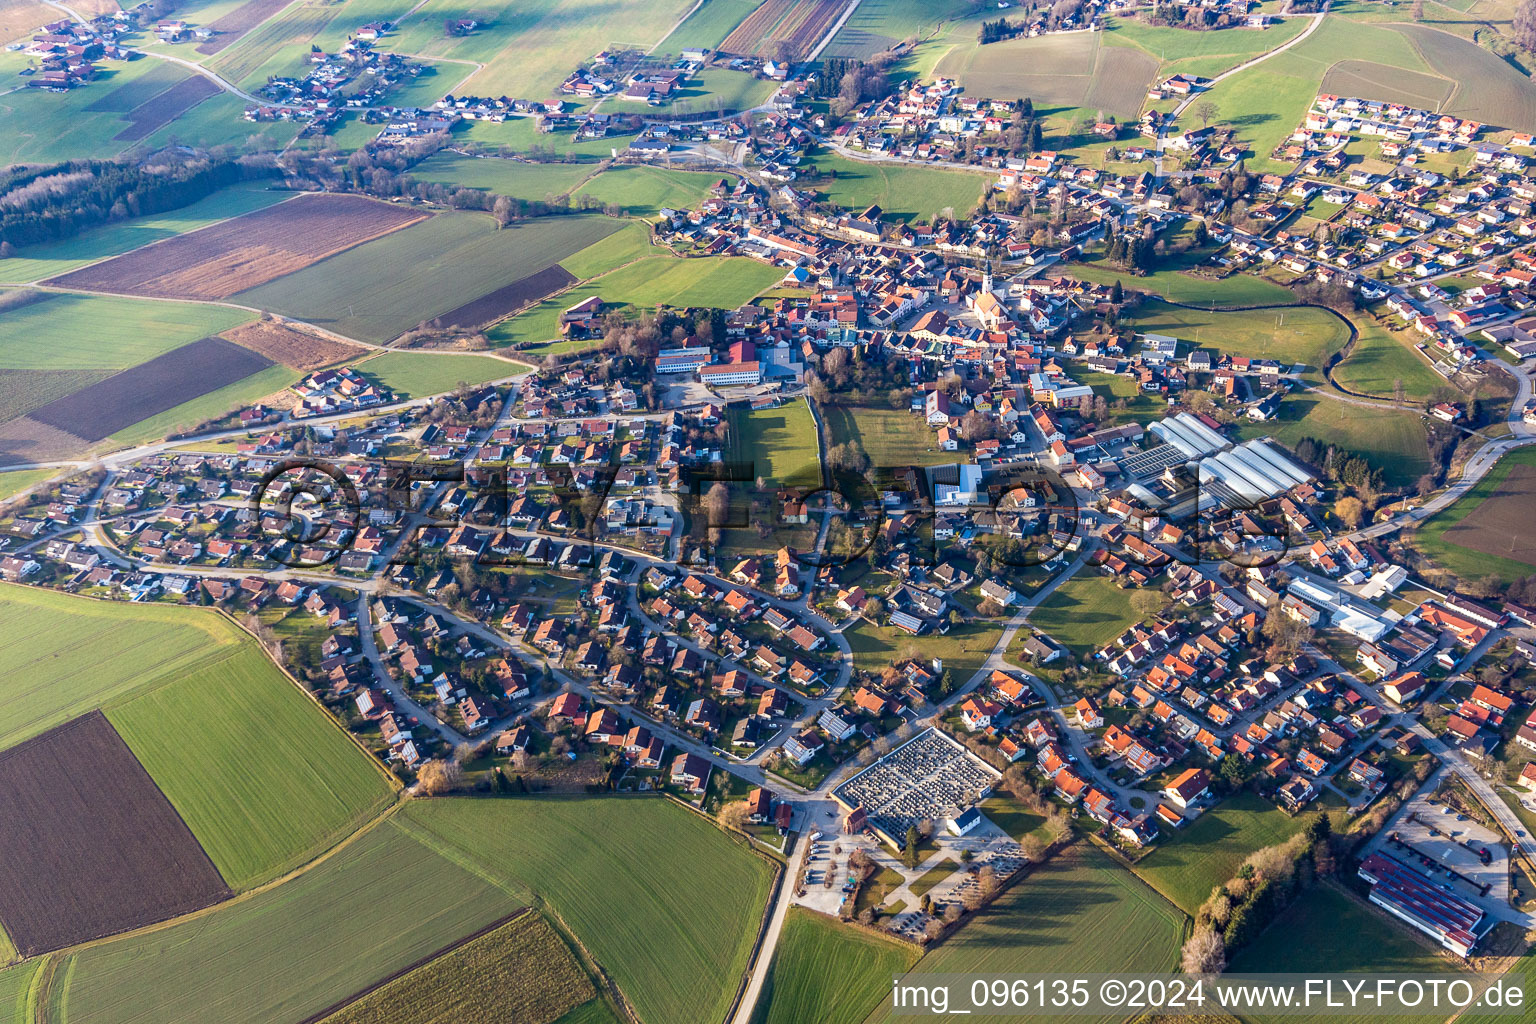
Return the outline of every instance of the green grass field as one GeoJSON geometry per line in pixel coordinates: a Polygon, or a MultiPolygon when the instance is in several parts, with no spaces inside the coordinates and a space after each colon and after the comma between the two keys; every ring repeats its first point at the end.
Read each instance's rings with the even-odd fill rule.
{"type": "Polygon", "coordinates": [[[521,1024],[551,1024],[569,1011],[597,1000],[597,990],[562,938],[542,916],[529,912],[399,978],[325,1019],[326,1024],[427,1024],[450,1021],[465,1024],[494,1024],[512,1019],[521,1024]]]}
{"type": "Polygon", "coordinates": [[[520,902],[479,871],[463,867],[418,841],[391,820],[379,825],[299,877],[162,928],[95,945],[68,956],[51,997],[49,1020],[61,1024],[290,1024],[321,1011],[511,912],[520,902]]]}
{"type": "Polygon", "coordinates": [[[1507,453],[1468,493],[1423,523],[1408,535],[1412,545],[1436,563],[1458,575],[1470,578],[1497,575],[1508,580],[1520,579],[1533,573],[1533,567],[1520,560],[1492,555],[1459,545],[1446,538],[1447,532],[1459,524],[1485,500],[1495,494],[1516,466],[1536,466],[1536,450],[1526,448],[1507,453]]]}
{"type": "Polygon", "coordinates": [[[790,910],[753,1018],[754,1024],[799,1024],[812,1021],[822,1024],[857,1024],[889,989],[891,976],[909,970],[921,954],[913,945],[876,936],[815,912],[796,907],[790,910]]]}
{"type": "Polygon", "coordinates": [[[759,5],[755,0],[705,0],[701,7],[690,15],[665,42],[664,51],[671,53],[680,53],[682,49],[691,47],[716,48],[740,22],[759,5]]]}
{"type": "Polygon", "coordinates": [[[380,342],[555,263],[622,227],[618,220],[596,216],[538,218],[500,231],[488,215],[447,212],[236,295],[233,300],[302,319],[348,336],[380,342]]]}
{"type": "Polygon", "coordinates": [[[561,261],[560,265],[578,279],[584,281],[604,274],[643,257],[661,254],[665,251],[651,244],[649,226],[631,220],[617,231],[589,245],[561,261]]]}
{"type": "Polygon", "coordinates": [[[1185,273],[1180,269],[1164,269],[1139,277],[1118,270],[1095,259],[1088,262],[1066,266],[1065,272],[1075,278],[1107,286],[1119,279],[1124,289],[1148,292],[1176,302],[1226,307],[1256,305],[1281,305],[1295,302],[1295,296],[1281,285],[1247,274],[1238,274],[1218,280],[1200,277],[1185,273]]]}
{"type": "Polygon", "coordinates": [[[1060,585],[1031,615],[1030,624],[1081,655],[1090,654],[1140,619],[1129,604],[1134,589],[1120,590],[1113,578],[1090,572],[1078,575],[1060,585]]]}
{"type": "Polygon", "coordinates": [[[1284,841],[1305,828],[1310,814],[1289,817],[1272,803],[1254,794],[1242,793],[1225,800],[1180,831],[1166,833],[1155,849],[1136,864],[1135,872],[1192,916],[1214,888],[1233,877],[1244,859],[1258,849],[1284,841]]]}
{"type": "MultiPolygon", "coordinates": [[[[633,236],[608,251],[600,244],[578,254],[569,269],[579,263],[583,270],[627,256],[631,262],[578,284],[489,329],[486,333],[495,344],[537,345],[558,339],[558,314],[589,296],[596,295],[607,305],[632,307],[637,310],[651,310],[662,304],[675,307],[706,306],[729,309],[744,304],[783,278],[783,270],[745,257],[709,258],[682,258],[660,255],[635,257],[637,244],[633,236]]],[[[560,352],[592,347],[596,342],[574,342],[534,348],[535,352],[560,352]]]]}
{"type": "MultiPolygon", "coordinates": [[[[1251,943],[1231,957],[1229,973],[1329,972],[1340,971],[1452,976],[1457,969],[1452,960],[1432,952],[1425,939],[1388,917],[1385,913],[1363,904],[1328,883],[1312,885],[1251,943]]],[[[1383,1019],[1379,1014],[1363,1013],[1347,1016],[1336,1013],[1303,1015],[1245,1014],[1244,1019],[1259,1024],[1288,1021],[1320,1024],[1324,1021],[1370,1022],[1383,1019]]],[[[1439,1024],[1446,1014],[1432,1015],[1394,1015],[1392,1019],[1407,1024],[1439,1024]]]]}
{"type": "Polygon", "coordinates": [[[1413,349],[1416,338],[1408,334],[1390,331],[1368,320],[1357,321],[1359,337],[1349,356],[1335,367],[1333,375],[1337,382],[1354,391],[1389,399],[1394,396],[1397,383],[1402,383],[1405,398],[1414,401],[1426,401],[1431,393],[1446,382],[1428,364],[1425,357],[1413,349]]]}
{"type": "Polygon", "coordinates": [[[23,490],[49,479],[60,472],[55,469],[38,469],[36,470],[17,470],[0,473],[0,501],[6,500],[23,490]]]}
{"type": "Polygon", "coordinates": [[[1306,436],[1361,454],[1382,471],[1387,482],[1400,486],[1410,484],[1429,468],[1425,429],[1422,417],[1387,406],[1351,404],[1331,399],[1321,392],[1290,394],[1282,402],[1276,418],[1263,422],[1243,422],[1236,428],[1239,439],[1270,436],[1283,443],[1293,445],[1306,436]]]}
{"type": "Polygon", "coordinates": [[[876,627],[862,620],[843,631],[851,649],[856,670],[878,673],[884,668],[909,656],[924,660],[941,659],[944,668],[952,672],[956,685],[962,685],[983,665],[1001,636],[1001,626],[990,622],[968,622],[950,628],[946,634],[929,633],[921,636],[912,636],[891,627],[876,627]]]}
{"type": "Polygon", "coordinates": [[[1133,17],[1120,17],[1107,20],[1102,35],[1102,45],[1134,47],[1156,58],[1160,64],[1159,75],[1167,75],[1183,69],[1186,64],[1200,69],[1198,73],[1208,77],[1221,70],[1273,49],[1296,37],[1308,25],[1308,19],[1301,17],[1290,18],[1262,31],[1239,29],[1227,31],[1191,31],[1183,28],[1152,25],[1133,17]]]}
{"type": "Polygon", "coordinates": [[[172,211],[118,222],[85,231],[73,237],[58,242],[26,247],[16,257],[0,260],[0,282],[19,283],[37,281],[76,269],[88,263],[118,255],[160,240],[207,226],[215,222],[259,210],[291,197],[292,193],[265,190],[259,182],[224,189],[188,206],[172,211]]]}
{"type": "Polygon", "coordinates": [[[654,217],[662,208],[687,209],[698,206],[707,195],[709,190],[722,176],[714,173],[682,171],[644,165],[617,165],[590,179],[575,192],[578,197],[589,197],[605,204],[616,204],[629,216],[654,217]]]}
{"type": "Polygon", "coordinates": [[[341,840],[388,805],[394,797],[385,777],[347,736],[248,641],[225,660],[190,673],[107,711],[110,721],[182,816],[231,888],[243,889],[289,871],[341,840]]]}
{"type": "Polygon", "coordinates": [[[30,1010],[28,997],[33,981],[45,961],[39,958],[0,970],[0,1024],[31,1024],[36,1019],[30,1010]]]}
{"type": "Polygon", "coordinates": [[[858,440],[874,467],[928,466],[954,462],[962,458],[961,454],[939,450],[935,432],[918,414],[907,410],[894,410],[887,407],[852,407],[835,405],[826,407],[821,411],[828,430],[828,445],[836,445],[851,440],[858,440]]]}
{"type": "Polygon", "coordinates": [[[1225,312],[1190,309],[1153,301],[1138,307],[1133,317],[1136,331],[1174,336],[1189,344],[1230,355],[1274,359],[1288,367],[1300,363],[1308,365],[1316,379],[1321,380],[1321,369],[1331,355],[1343,348],[1349,337],[1348,327],[1342,319],[1329,311],[1314,307],[1248,310],[1225,312]]]}
{"type": "Polygon", "coordinates": [[[0,368],[27,370],[123,370],[192,342],[255,319],[249,312],[210,305],[70,294],[52,294],[41,300],[0,315],[0,368]]]}
{"type": "Polygon", "coordinates": [[[355,363],[355,369],[387,387],[401,397],[414,398],[451,391],[464,383],[474,384],[514,376],[527,370],[527,365],[493,356],[416,352],[386,352],[355,363]]]}
{"type": "Polygon", "coordinates": [[[417,801],[401,817],[434,846],[514,894],[535,894],[548,902],[647,1022],[722,1020],[742,975],[768,893],[770,874],[767,864],[701,817],[656,799],[613,799],[469,799],[417,801]]]}
{"type": "Polygon", "coordinates": [[[253,639],[215,612],[150,605],[99,602],[36,589],[7,586],[0,590],[0,675],[5,680],[0,745],[9,746],[99,706],[186,821],[231,887],[243,888],[298,865],[345,836],[393,799],[386,778],[344,734],[269,661],[253,639]]]}
{"type": "Polygon", "coordinates": [[[810,162],[825,176],[817,180],[806,182],[803,187],[820,193],[829,203],[856,211],[873,204],[880,205],[886,218],[904,221],[929,221],[948,208],[958,218],[963,218],[975,208],[991,178],[985,173],[900,164],[884,164],[851,160],[821,149],[810,162]]]}
{"type": "Polygon", "coordinates": [[[568,194],[593,172],[593,166],[575,163],[531,163],[496,157],[472,157],[446,150],[434,155],[412,169],[411,175],[420,180],[462,186],[527,200],[542,200],[568,194]]]}
{"type": "MultiPolygon", "coordinates": [[[[1088,973],[1132,970],[1151,973],[1173,969],[1184,929],[1184,916],[1134,876],[1094,848],[1080,844],[1050,860],[1000,897],[991,907],[918,962],[911,973],[981,975],[1029,973],[1088,973]]],[[[908,1019],[893,1013],[887,998],[866,1019],[871,1023],[908,1019]]],[[[1084,1016],[1075,1019],[1117,1024],[1125,1017],[1124,1011],[1100,1017],[1084,1016]]]]}
{"type": "Polygon", "coordinates": [[[822,478],[815,420],[805,402],[797,400],[778,407],[752,411],[731,409],[729,415],[732,460],[753,463],[752,477],[764,477],[770,485],[789,484],[804,487],[820,486],[822,478]]]}

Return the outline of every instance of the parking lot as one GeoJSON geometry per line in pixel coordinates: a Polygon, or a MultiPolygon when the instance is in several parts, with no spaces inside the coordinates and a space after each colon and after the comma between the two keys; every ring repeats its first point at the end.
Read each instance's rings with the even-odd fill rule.
{"type": "Polygon", "coordinates": [[[1380,850],[1427,874],[1438,883],[1449,886],[1459,894],[1475,900],[1501,917],[1507,914],[1509,891],[1508,851],[1497,833],[1440,803],[1433,803],[1427,793],[1421,793],[1408,802],[1369,846],[1368,850],[1380,850]],[[1481,853],[1486,848],[1489,861],[1484,864],[1481,853]]]}

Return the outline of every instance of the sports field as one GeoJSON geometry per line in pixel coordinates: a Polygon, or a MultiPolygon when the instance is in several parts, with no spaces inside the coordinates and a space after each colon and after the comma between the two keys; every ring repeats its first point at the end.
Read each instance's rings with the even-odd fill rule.
{"type": "Polygon", "coordinates": [[[563,939],[543,917],[531,911],[447,953],[393,981],[325,1019],[325,1024],[434,1024],[439,1021],[460,1024],[498,1024],[502,1021],[515,1021],[519,1024],[547,1024],[562,1019],[566,1012],[597,1000],[597,990],[563,939]]]}
{"type": "Polygon", "coordinates": [[[800,1024],[814,1020],[820,1024],[857,1024],[889,989],[891,976],[908,970],[919,959],[920,951],[910,944],[880,937],[804,908],[792,907],[788,913],[752,1024],[800,1024]]]}
{"type": "Polygon", "coordinates": [[[219,221],[249,213],[291,198],[293,193],[267,190],[258,182],[223,189],[191,205],[163,213],[121,221],[87,230],[67,240],[22,248],[18,256],[0,261],[0,281],[19,283],[33,282],[70,271],[95,260],[109,258],[175,235],[197,230],[219,221]]]}
{"type": "Polygon", "coordinates": [[[50,1021],[60,1024],[293,1024],[326,1009],[513,911],[520,902],[480,872],[462,867],[424,845],[390,820],[383,822],[299,877],[160,929],[98,944],[71,955],[58,972],[48,1003],[50,1021]]]}
{"type": "Polygon", "coordinates": [[[1225,800],[1182,829],[1165,834],[1152,852],[1136,863],[1135,872],[1192,916],[1215,887],[1234,876],[1244,859],[1258,849],[1283,842],[1306,827],[1311,811],[1295,817],[1289,817],[1272,803],[1246,791],[1225,800]]]}
{"type": "Polygon", "coordinates": [[[393,799],[387,778],[295,685],[283,677],[249,636],[215,613],[193,609],[96,601],[10,585],[0,588],[0,712],[0,745],[8,746],[99,706],[189,826],[232,888],[242,888],[299,864],[338,841],[393,799]]]}
{"type": "Polygon", "coordinates": [[[465,863],[515,896],[534,893],[548,902],[614,981],[646,1022],[722,1020],[740,981],[768,894],[770,871],[765,861],[735,842],[704,818],[664,802],[644,797],[608,799],[464,799],[416,801],[403,812],[404,824],[451,858],[465,863]]]}
{"type": "MultiPolygon", "coordinates": [[[[1089,845],[1078,844],[1040,866],[961,930],[918,962],[911,974],[954,974],[977,975],[1068,972],[1083,973],[1125,971],[1159,972],[1174,969],[1184,927],[1184,916],[1129,872],[1089,845]]],[[[895,1015],[886,1000],[867,1017],[870,1024],[907,1018],[895,1015]]],[[[1085,1016],[1077,1019],[1119,1024],[1124,1012],[1097,1017],[1085,1016]]]]}
{"type": "Polygon", "coordinates": [[[462,384],[476,384],[516,375],[529,369],[526,365],[492,356],[466,355],[443,353],[386,352],[355,363],[357,370],[388,388],[401,398],[414,398],[451,391],[462,384]]]}
{"type": "Polygon", "coordinates": [[[425,221],[239,294],[234,300],[311,322],[346,336],[377,342],[388,340],[425,321],[444,314],[544,268],[619,229],[621,221],[597,216],[541,218],[499,230],[488,215],[469,213],[441,213],[425,221]]]}
{"type": "Polygon", "coordinates": [[[1536,573],[1536,551],[1531,548],[1532,535],[1528,527],[1532,500],[1536,495],[1536,450],[1525,448],[1506,454],[1468,493],[1425,522],[1409,535],[1414,547],[1435,562],[1458,575],[1473,578],[1495,576],[1511,581],[1536,573]]]}
{"type": "Polygon", "coordinates": [[[1384,405],[1358,404],[1333,399],[1320,392],[1290,394],[1282,401],[1277,415],[1267,422],[1241,422],[1236,429],[1240,439],[1269,436],[1291,446],[1307,437],[1362,455],[1383,472],[1385,479],[1394,486],[1411,484],[1430,467],[1423,418],[1415,414],[1384,405]]]}
{"type": "Polygon", "coordinates": [[[752,464],[752,476],[766,478],[770,487],[787,484],[803,487],[820,486],[822,475],[815,420],[805,402],[797,400],[777,407],[753,411],[733,409],[728,411],[730,428],[732,460],[752,464]]]}
{"type": "Polygon", "coordinates": [[[1086,570],[1057,587],[1029,618],[1031,626],[1067,646],[1080,655],[1090,654],[1117,636],[1140,618],[1131,608],[1130,599],[1135,589],[1119,589],[1113,578],[1086,570]]]}
{"type": "Polygon", "coordinates": [[[939,448],[935,432],[917,413],[907,410],[894,410],[888,407],[850,407],[833,405],[823,407],[822,414],[827,427],[829,447],[856,439],[868,456],[873,467],[880,468],[938,465],[954,462],[962,457],[957,453],[944,451],[939,448]]]}

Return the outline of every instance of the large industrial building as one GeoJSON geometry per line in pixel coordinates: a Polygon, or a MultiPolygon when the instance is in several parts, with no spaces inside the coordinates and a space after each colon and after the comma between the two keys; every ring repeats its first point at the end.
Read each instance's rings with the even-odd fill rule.
{"type": "Polygon", "coordinates": [[[1130,479],[1141,481],[1186,467],[1197,467],[1200,489],[1199,512],[1223,505],[1232,508],[1250,507],[1315,478],[1268,439],[1254,439],[1236,445],[1193,413],[1181,412],[1150,425],[1147,432],[1161,442],[1120,461],[1120,468],[1130,479]]]}

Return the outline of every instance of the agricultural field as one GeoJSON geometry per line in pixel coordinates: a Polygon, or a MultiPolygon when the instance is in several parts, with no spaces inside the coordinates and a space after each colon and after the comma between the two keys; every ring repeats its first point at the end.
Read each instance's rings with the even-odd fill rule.
{"type": "Polygon", "coordinates": [[[1370,61],[1346,60],[1333,65],[1325,75],[1321,84],[1322,91],[1335,95],[1402,103],[1429,110],[1438,110],[1455,87],[1454,83],[1436,75],[1412,71],[1370,61]]]}
{"type": "Polygon", "coordinates": [[[1350,403],[1333,399],[1321,392],[1291,394],[1283,400],[1275,417],[1268,421],[1240,423],[1236,429],[1240,440],[1256,437],[1271,437],[1283,444],[1293,445],[1307,437],[1338,446],[1367,458],[1373,466],[1382,470],[1386,481],[1395,486],[1408,486],[1430,468],[1423,417],[1389,406],[1350,403]]]}
{"type": "MultiPolygon", "coordinates": [[[[622,266],[552,296],[487,331],[492,344],[534,346],[559,339],[558,314],[593,294],[601,298],[605,306],[651,310],[662,304],[675,307],[710,306],[727,309],[741,306],[782,279],[784,270],[746,257],[686,258],[656,255],[631,259],[622,266]]],[[[610,250],[594,247],[589,253],[579,254],[583,263],[598,264],[631,255],[634,251],[632,240],[610,250]]],[[[569,342],[569,349],[590,348],[595,342],[569,342]]],[[[565,351],[561,345],[533,351],[565,351]]]]}
{"type": "Polygon", "coordinates": [[[714,49],[745,19],[759,7],[759,0],[707,0],[666,39],[664,49],[669,52],[679,52],[683,49],[695,47],[714,49]]]}
{"type": "Polygon", "coordinates": [[[104,716],[95,711],[0,753],[0,812],[9,826],[0,832],[0,922],[20,955],[30,956],[175,917],[227,898],[231,892],[190,830],[104,716]]]}
{"type": "Polygon", "coordinates": [[[1098,32],[1074,32],[1015,38],[982,46],[975,42],[952,49],[938,64],[937,73],[958,78],[972,95],[1008,100],[1030,97],[1038,111],[1058,117],[1078,108],[1132,120],[1138,115],[1160,64],[1157,58],[1144,50],[1127,46],[1103,46],[1098,32]]]}
{"type": "Polygon", "coordinates": [[[296,374],[286,366],[274,365],[236,382],[181,403],[165,411],[136,422],[112,435],[108,440],[115,446],[129,446],[167,437],[174,433],[191,429],[207,421],[221,418],[238,409],[262,400],[275,401],[282,399],[287,388],[296,378],[296,374]]]}
{"type": "Polygon", "coordinates": [[[97,442],[143,420],[177,406],[184,402],[245,379],[272,365],[271,361],[256,352],[219,338],[205,338],[140,364],[31,411],[28,419],[97,442]]]}
{"type": "Polygon", "coordinates": [[[229,886],[242,890],[291,870],[336,843],[383,810],[394,798],[387,778],[361,749],[250,644],[234,657],[186,675],[107,710],[107,716],[195,834],[229,886]]]}
{"type": "Polygon", "coordinates": [[[463,867],[425,845],[391,819],[378,824],[299,876],[169,926],[88,947],[68,956],[49,995],[49,1021],[65,1024],[292,1024],[337,1006],[373,984],[415,964],[517,909],[518,901],[480,872],[463,867]]]}
{"type": "Polygon", "coordinates": [[[0,674],[5,681],[0,714],[0,745],[9,745],[99,707],[192,830],[229,883],[238,889],[298,864],[336,842],[392,799],[385,775],[270,662],[253,639],[213,612],[150,605],[100,602],[29,588],[6,586],[0,589],[0,674]]]}
{"type": "Polygon", "coordinates": [[[1235,875],[1243,860],[1256,850],[1285,841],[1305,828],[1311,812],[1291,817],[1261,797],[1247,792],[1226,799],[1183,829],[1164,837],[1153,851],[1135,864],[1135,873],[1192,916],[1214,888],[1235,875]]]}
{"type": "Polygon", "coordinates": [[[1536,84],[1491,52],[1464,38],[1423,25],[1399,25],[1393,27],[1407,39],[1435,73],[1452,81],[1455,86],[1442,109],[1446,113],[1520,131],[1536,131],[1536,84]]]}
{"type": "Polygon", "coordinates": [[[1307,307],[1216,312],[1178,307],[1155,301],[1138,306],[1132,316],[1136,331],[1172,336],[1194,347],[1229,355],[1276,360],[1285,366],[1307,364],[1312,378],[1320,381],[1322,368],[1333,354],[1341,350],[1349,339],[1349,326],[1341,317],[1326,309],[1307,307]]]}
{"type": "Polygon", "coordinates": [[[1070,648],[1080,656],[1089,654],[1111,640],[1141,618],[1131,609],[1130,598],[1134,591],[1120,589],[1112,577],[1094,574],[1074,576],[1057,587],[1029,618],[1031,626],[1070,648]]]}
{"type": "Polygon", "coordinates": [[[580,281],[586,281],[647,256],[660,255],[666,252],[651,244],[649,227],[636,221],[630,221],[614,232],[559,261],[558,265],[580,281]]]}
{"type": "Polygon", "coordinates": [[[1120,271],[1096,259],[1083,263],[1075,263],[1064,269],[1071,277],[1098,284],[1111,285],[1118,279],[1125,291],[1142,291],[1174,302],[1223,307],[1261,305],[1284,305],[1296,302],[1293,292],[1280,285],[1249,274],[1236,274],[1219,280],[1184,273],[1181,268],[1162,269],[1140,277],[1120,271]]]}
{"type": "Polygon", "coordinates": [[[798,1024],[813,1021],[823,1024],[858,1024],[889,988],[891,976],[909,970],[921,954],[911,945],[854,928],[832,918],[798,907],[790,908],[759,1001],[753,1024],[798,1024]]]}
{"type": "Polygon", "coordinates": [[[822,471],[815,420],[805,402],[797,400],[781,406],[753,411],[728,409],[730,433],[730,460],[753,465],[752,476],[765,478],[770,488],[785,485],[808,487],[820,486],[822,471]]]}
{"type": "Polygon", "coordinates": [[[767,862],[702,817],[655,798],[600,799],[463,799],[415,801],[400,816],[405,826],[514,895],[536,893],[551,906],[646,1022],[722,1020],[740,982],[767,898],[771,875],[767,862]]]}
{"type": "Polygon", "coordinates": [[[223,299],[294,272],[347,249],[424,220],[427,215],[415,209],[357,196],[308,194],[288,202],[164,241],[51,280],[56,287],[168,298],[223,299]]]}
{"type": "Polygon", "coordinates": [[[8,309],[0,320],[0,367],[17,370],[123,370],[147,361],[199,339],[233,328],[254,318],[249,312],[210,306],[81,295],[37,293],[39,301],[8,309]]]}
{"type": "Polygon", "coordinates": [[[851,160],[821,149],[810,161],[824,177],[804,183],[803,187],[818,192],[828,203],[856,211],[873,204],[881,206],[885,218],[909,222],[931,220],[946,210],[952,210],[955,216],[963,217],[975,208],[990,180],[990,175],[962,170],[935,168],[903,164],[884,164],[851,160]]]}
{"type": "Polygon", "coordinates": [[[476,95],[505,95],[542,99],[552,97],[575,65],[605,48],[622,45],[646,50],[660,42],[694,5],[688,0],[615,0],[596,16],[588,0],[498,0],[478,6],[458,0],[428,0],[401,22],[398,32],[382,40],[382,47],[396,52],[484,64],[458,91],[476,95]],[[446,20],[473,16],[481,25],[466,36],[447,36],[443,27],[446,20]]]}
{"type": "MultiPolygon", "coordinates": [[[[617,165],[586,181],[574,194],[578,197],[589,197],[604,204],[617,206],[628,216],[655,217],[662,208],[685,209],[696,207],[708,196],[709,189],[723,177],[719,174],[673,170],[645,165],[617,165]]],[[[734,176],[727,176],[726,180],[734,182],[734,176]]]]}
{"type": "Polygon", "coordinates": [[[246,89],[260,88],[270,75],[302,74],[302,64],[313,41],[324,33],[345,5],[324,3],[319,0],[302,0],[284,8],[248,32],[236,42],[220,50],[204,63],[226,79],[246,89]]]}
{"type": "Polygon", "coordinates": [[[345,336],[381,343],[436,317],[453,318],[458,310],[543,269],[619,229],[623,222],[594,215],[540,218],[499,230],[487,214],[440,213],[423,222],[237,295],[236,301],[309,322],[345,336]]]}
{"type": "MultiPolygon", "coordinates": [[[[43,959],[35,959],[0,970],[0,1021],[4,1024],[27,1024],[36,1018],[29,1011],[29,993],[34,980],[44,963],[43,959]]],[[[3,952],[4,940],[0,938],[0,952],[3,952]]]]}
{"type": "Polygon", "coordinates": [[[1334,368],[1333,377],[1339,384],[1354,391],[1383,398],[1393,398],[1400,381],[1405,399],[1412,401],[1426,401],[1435,390],[1446,383],[1429,364],[1426,357],[1415,350],[1416,337],[1408,333],[1391,331],[1363,317],[1356,320],[1359,337],[1349,355],[1334,368]]]}
{"type": "Polygon", "coordinates": [[[124,115],[129,124],[115,136],[113,140],[134,142],[144,139],[206,99],[221,92],[221,88],[202,75],[192,74],[177,84],[157,94],[124,115]]]}
{"type": "Polygon", "coordinates": [[[1435,562],[1459,576],[1474,578],[1496,576],[1511,581],[1536,573],[1536,551],[1529,525],[1532,498],[1536,496],[1536,451],[1523,449],[1507,453],[1468,493],[1417,527],[1409,536],[1414,547],[1435,562]]]}
{"type": "MultiPolygon", "coordinates": [[[[982,975],[1061,972],[1164,971],[1174,968],[1185,923],[1184,916],[1129,872],[1089,845],[1078,843],[1035,870],[952,937],[918,961],[911,973],[982,975]]],[[[903,1019],[892,1012],[887,998],[866,1019],[870,1024],[903,1019]]],[[[1124,1012],[1080,1019],[1119,1024],[1124,1012]]]]}
{"type": "Polygon", "coordinates": [[[264,318],[221,333],[218,337],[249,349],[272,361],[298,371],[305,372],[364,356],[370,350],[314,333],[291,324],[264,318]]]}
{"type": "Polygon", "coordinates": [[[207,23],[206,27],[215,33],[214,37],[196,47],[198,54],[209,55],[217,54],[240,39],[248,32],[279,12],[287,5],[288,0],[246,0],[228,12],[207,23]]]}
{"type": "Polygon", "coordinates": [[[938,465],[954,462],[961,457],[956,453],[943,451],[939,448],[934,430],[917,414],[908,410],[894,410],[887,407],[851,407],[832,405],[821,409],[828,433],[827,442],[829,446],[857,440],[875,468],[938,465]]]}
{"type": "Polygon", "coordinates": [[[836,22],[846,5],[839,0],[765,0],[720,43],[720,50],[730,54],[775,57],[782,49],[796,59],[805,59],[836,22]]]}
{"type": "Polygon", "coordinates": [[[923,3],[914,3],[909,0],[864,0],[823,52],[823,56],[867,59],[880,51],[887,50],[908,37],[924,37],[930,34],[940,22],[951,22],[957,17],[962,19],[956,29],[973,41],[977,23],[966,18],[979,10],[975,0],[927,0],[923,3]]]}
{"type": "Polygon", "coordinates": [[[561,936],[541,915],[530,911],[393,980],[326,1018],[323,1024],[398,1024],[403,1020],[415,1024],[490,1024],[495,1020],[514,1020],[521,1024],[552,1024],[574,1009],[599,1000],[597,990],[561,936]]]}
{"type": "Polygon", "coordinates": [[[1141,50],[1159,61],[1158,76],[1163,77],[1182,71],[1209,77],[1284,44],[1299,35],[1310,22],[1306,17],[1288,18],[1263,30],[1235,29],[1216,31],[1191,31],[1181,28],[1152,25],[1132,16],[1108,19],[1101,35],[1105,47],[1129,47],[1141,50]]]}
{"type": "Polygon", "coordinates": [[[451,391],[463,384],[478,384],[519,374],[529,369],[526,365],[494,356],[465,355],[450,353],[385,352],[355,364],[357,370],[393,391],[401,398],[415,398],[451,391]]]}
{"type": "Polygon", "coordinates": [[[483,190],[491,193],[532,201],[551,199],[570,193],[593,173],[594,167],[578,163],[536,163],[499,157],[473,157],[446,150],[434,155],[412,168],[411,177],[421,180],[483,190]]]}
{"type": "Polygon", "coordinates": [[[98,260],[113,257],[155,242],[200,229],[221,221],[256,211],[294,197],[294,193],[265,190],[260,183],[249,183],[220,190],[197,202],[176,210],[126,220],[86,230],[71,238],[52,243],[23,247],[17,256],[0,260],[0,282],[29,283],[56,276],[98,260]]]}
{"type": "Polygon", "coordinates": [[[0,5],[0,42],[6,42],[27,36],[36,29],[53,20],[56,11],[35,0],[5,0],[0,5]]]}

